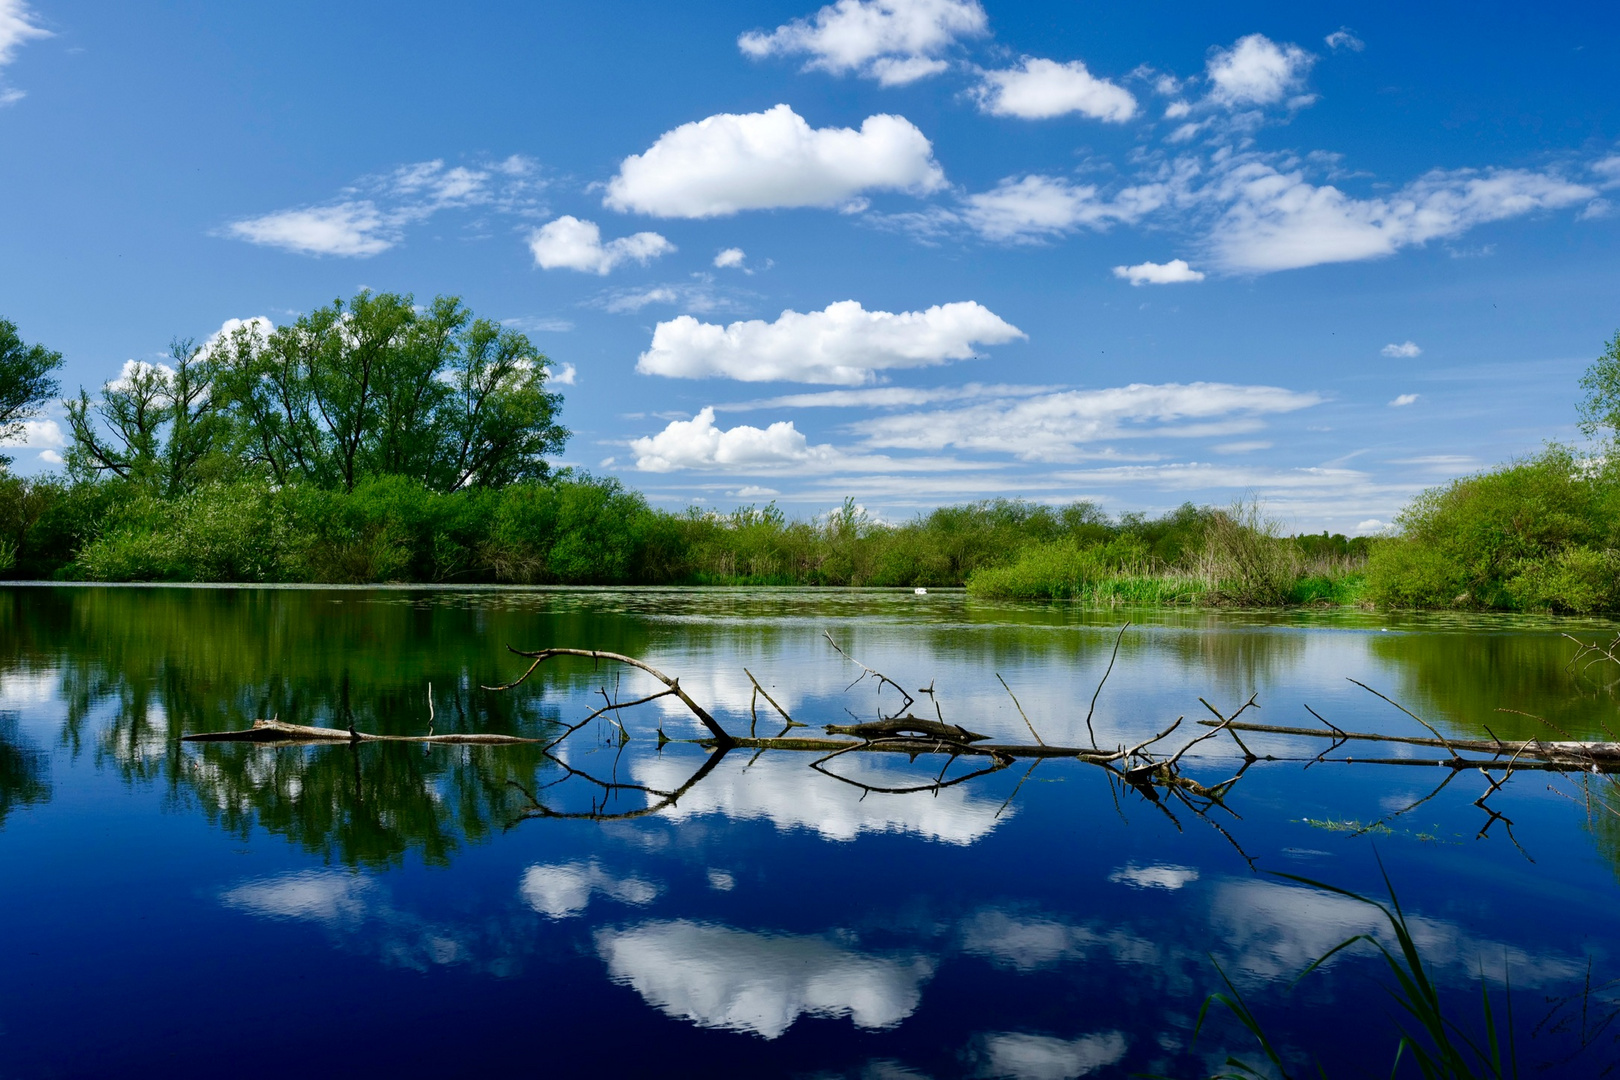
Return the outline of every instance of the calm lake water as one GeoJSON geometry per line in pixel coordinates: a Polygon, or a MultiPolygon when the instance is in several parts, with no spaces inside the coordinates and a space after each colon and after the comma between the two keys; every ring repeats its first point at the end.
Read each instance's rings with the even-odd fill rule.
{"type": "MultiPolygon", "coordinates": [[[[1478,1028],[1480,978],[1509,978],[1525,1074],[1595,1076],[1618,1059],[1620,815],[1608,780],[1520,772],[1487,803],[1512,825],[1476,807],[1487,778],[1467,770],[1411,812],[1450,769],[1308,761],[1328,744],[1246,736],[1255,752],[1294,759],[1253,765],[1211,821],[1156,806],[1080,761],[1021,764],[936,791],[883,795],[813,770],[805,753],[730,751],[669,808],[631,817],[706,766],[697,724],[668,697],[622,715],[629,741],[603,719],[585,726],[549,759],[535,746],[341,745],[303,749],[179,742],[180,734],[243,728],[259,717],[407,735],[426,731],[430,682],[437,730],[552,735],[616,694],[627,700],[659,688],[647,676],[560,660],[506,694],[481,691],[524,670],[504,648],[594,647],[634,655],[666,671],[734,733],[750,726],[750,670],[792,716],[815,725],[872,718],[879,699],[822,634],[909,688],[933,686],[944,717],[1002,741],[1030,741],[999,674],[1048,743],[1084,744],[1086,711],[1123,621],[1132,619],[1093,717],[1100,744],[1137,743],[1185,715],[1176,746],[1211,704],[1228,713],[1256,693],[1261,723],[1313,726],[1306,704],[1343,729],[1424,735],[1415,722],[1347,679],[1377,688],[1452,736],[1605,738],[1620,727],[1620,670],[1568,671],[1576,637],[1613,637],[1613,623],[1315,613],[1120,612],[1003,604],[885,591],[0,588],[0,1077],[506,1074],[1051,1078],[1148,1072],[1198,1077],[1253,1044],[1221,1014],[1193,1045],[1193,1022],[1221,967],[1300,1066],[1320,1057],[1333,1076],[1388,1074],[1395,1043],[1382,963],[1363,948],[1289,987],[1312,958],[1381,922],[1372,908],[1277,877],[1286,872],[1381,896],[1380,858],[1459,1021],[1478,1028]]],[[[874,788],[935,779],[943,760],[847,754],[828,767],[874,788]]],[[[1198,745],[1182,763],[1205,784],[1229,778],[1243,762],[1225,735],[1198,745]]],[[[1334,755],[1436,758],[1423,748],[1364,743],[1334,755]]]]}

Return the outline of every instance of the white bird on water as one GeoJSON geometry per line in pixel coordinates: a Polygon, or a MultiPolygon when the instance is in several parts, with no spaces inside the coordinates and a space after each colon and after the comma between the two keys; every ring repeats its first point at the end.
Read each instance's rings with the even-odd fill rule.
{"type": "Polygon", "coordinates": [[[927,589],[923,587],[918,587],[914,589],[914,595],[927,595],[927,589]]]}

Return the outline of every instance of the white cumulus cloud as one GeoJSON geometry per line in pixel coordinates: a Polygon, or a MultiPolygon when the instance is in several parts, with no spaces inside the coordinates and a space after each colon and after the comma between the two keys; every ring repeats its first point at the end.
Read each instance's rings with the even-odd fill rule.
{"type": "Polygon", "coordinates": [[[838,456],[831,446],[811,446],[791,421],[776,422],[763,429],[746,424],[723,430],[716,427],[714,409],[706,406],[691,421],[672,421],[657,435],[632,440],[631,448],[636,457],[636,467],[644,471],[663,473],[683,469],[700,469],[721,467],[740,468],[794,464],[816,459],[832,460],[838,456]]]}
{"type": "Polygon", "coordinates": [[[246,319],[229,318],[224,321],[220,328],[206,338],[202,345],[203,352],[207,352],[243,328],[248,328],[252,334],[265,338],[275,330],[274,323],[266,316],[253,316],[246,319]]]}
{"type": "Polygon", "coordinates": [[[1125,122],[1136,114],[1137,102],[1131,93],[1113,82],[1093,76],[1082,61],[1059,63],[1049,59],[1025,57],[1019,66],[1010,69],[985,72],[976,93],[982,110],[993,115],[1035,119],[1049,118],[1074,113],[1109,122],[1125,122]]]}
{"type": "Polygon", "coordinates": [[[1132,286],[1147,284],[1165,284],[1202,281],[1206,277],[1203,272],[1192,269],[1185,260],[1175,259],[1163,264],[1149,262],[1128,266],[1123,265],[1112,268],[1114,276],[1129,281],[1132,286]]]}
{"type": "Polygon", "coordinates": [[[944,175],[924,134],[903,117],[881,114],[868,117],[859,128],[814,128],[784,103],[763,112],[747,114],[719,114],[666,131],[645,153],[627,157],[607,186],[606,207],[664,217],[707,218],[752,209],[836,206],[849,203],[866,191],[883,190],[925,193],[944,187],[944,175]]]}
{"type": "Polygon", "coordinates": [[[1280,45],[1257,33],[1240,38],[1231,48],[1213,50],[1206,65],[1211,100],[1230,107],[1272,105],[1298,90],[1315,59],[1313,55],[1293,44],[1280,45]]]}
{"type": "Polygon", "coordinates": [[[1419,399],[1419,395],[1414,393],[1406,393],[1398,396],[1389,402],[1389,407],[1403,407],[1408,406],[1414,403],[1419,399]]]}
{"type": "Polygon", "coordinates": [[[1516,169],[1433,171],[1390,195],[1364,199],[1349,195],[1331,185],[1314,186],[1299,171],[1283,172],[1262,161],[1244,161],[1222,176],[1208,195],[1226,206],[1211,232],[1210,251],[1220,265],[1234,271],[1265,272],[1387,256],[1405,247],[1457,236],[1479,225],[1584,202],[1597,192],[1554,173],[1516,169]]]}
{"type": "Polygon", "coordinates": [[[1394,358],[1414,358],[1422,354],[1422,349],[1410,339],[1402,343],[1394,343],[1386,344],[1380,351],[1383,356],[1394,358]]]}
{"type": "Polygon", "coordinates": [[[733,247],[724,249],[717,253],[713,260],[713,266],[717,268],[742,268],[746,258],[744,251],[739,248],[733,247]]]}
{"type": "Polygon", "coordinates": [[[768,33],[757,31],[741,34],[737,44],[746,55],[757,59],[775,55],[805,55],[807,70],[822,70],[835,74],[857,73],[889,86],[906,84],[945,70],[948,65],[938,57],[960,38],[983,36],[988,30],[987,16],[977,0],[839,0],[807,18],[796,19],[768,33]]]}
{"type": "Polygon", "coordinates": [[[726,377],[748,382],[787,381],[854,386],[872,383],[883,370],[936,365],[976,357],[975,345],[1004,343],[1026,335],[976,301],[939,304],[919,312],[866,311],[858,301],[848,299],[808,313],[784,311],[776,321],[746,320],[724,326],[701,322],[687,314],[656,325],[650,348],[637,361],[638,372],[680,378],[726,377]]]}
{"type": "Polygon", "coordinates": [[[545,269],[563,268],[605,275],[622,263],[631,261],[645,265],[652,259],[676,250],[672,243],[656,232],[642,232],[603,243],[599,226],[593,222],[564,215],[535,230],[530,236],[529,245],[537,265],[545,269]]]}
{"type": "Polygon", "coordinates": [[[5,437],[0,439],[0,447],[22,448],[39,450],[49,452],[65,448],[66,442],[65,435],[57,421],[50,419],[24,420],[5,437]]]}

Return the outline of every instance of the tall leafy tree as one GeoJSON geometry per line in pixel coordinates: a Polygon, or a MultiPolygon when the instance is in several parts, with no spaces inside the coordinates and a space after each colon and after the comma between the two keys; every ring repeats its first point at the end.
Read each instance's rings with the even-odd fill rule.
{"type": "MultiPolygon", "coordinates": [[[[51,373],[62,364],[62,355],[39,344],[25,346],[14,323],[0,318],[0,439],[11,439],[21,434],[25,421],[38,415],[41,406],[58,392],[58,386],[51,373]]],[[[9,462],[10,458],[0,457],[0,467],[9,462]]]]}
{"type": "Polygon", "coordinates": [[[406,476],[440,492],[545,477],[547,455],[561,450],[569,434],[557,421],[562,398],[546,388],[550,361],[523,335],[474,316],[457,298],[441,297],[419,311],[409,295],[361,293],[346,303],[340,299],[267,334],[257,325],[241,326],[213,355],[214,398],[232,419],[236,450],[244,459],[262,466],[277,483],[302,482],[349,492],[365,476],[406,476]]]}
{"type": "Polygon", "coordinates": [[[119,379],[105,384],[94,402],[82,388],[78,398],[65,401],[74,442],[68,460],[70,472],[82,477],[108,474],[151,486],[169,496],[189,491],[202,479],[224,445],[225,427],[214,398],[212,384],[213,362],[193,339],[178,339],[170,344],[171,365],[130,362],[119,379]]]}
{"type": "Polygon", "coordinates": [[[1579,405],[1582,431],[1589,437],[1596,437],[1601,429],[1606,429],[1615,437],[1620,437],[1620,331],[1606,343],[1605,351],[1588,369],[1579,383],[1586,395],[1579,405]]]}

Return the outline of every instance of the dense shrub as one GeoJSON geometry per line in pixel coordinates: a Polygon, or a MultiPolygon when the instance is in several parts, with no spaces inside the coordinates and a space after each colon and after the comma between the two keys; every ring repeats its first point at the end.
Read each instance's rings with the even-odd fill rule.
{"type": "Polygon", "coordinates": [[[1616,550],[1620,548],[1620,460],[1580,458],[1567,447],[1552,446],[1535,456],[1424,492],[1397,519],[1402,536],[1376,545],[1368,565],[1368,592],[1373,601],[1386,606],[1587,612],[1620,608],[1616,550]]]}

